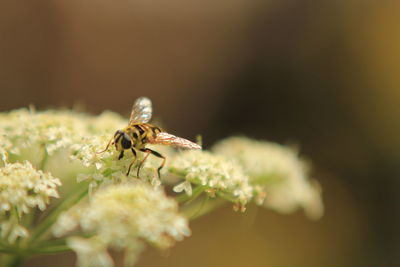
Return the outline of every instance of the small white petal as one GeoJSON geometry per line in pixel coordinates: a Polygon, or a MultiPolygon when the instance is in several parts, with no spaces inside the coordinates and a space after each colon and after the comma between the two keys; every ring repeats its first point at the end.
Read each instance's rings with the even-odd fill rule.
{"type": "Polygon", "coordinates": [[[77,253],[78,257],[78,266],[83,267],[110,267],[114,266],[111,256],[108,254],[106,246],[102,244],[101,240],[97,240],[96,238],[89,239],[85,239],[80,237],[72,237],[67,239],[67,243],[69,247],[77,253]]]}
{"type": "Polygon", "coordinates": [[[71,226],[76,227],[80,226],[84,233],[93,234],[108,246],[109,248],[126,249],[131,245],[140,240],[145,240],[152,244],[162,248],[166,248],[172,245],[174,240],[178,241],[189,235],[190,231],[187,220],[183,216],[178,213],[178,204],[172,199],[167,197],[161,189],[155,189],[150,185],[139,180],[122,183],[118,185],[110,185],[95,192],[88,203],[84,203],[77,207],[73,208],[65,214],[60,217],[54,227],[53,232],[58,236],[63,233],[67,233],[72,230],[71,226]],[[65,218],[69,219],[66,223],[65,218]]]}
{"type": "Polygon", "coordinates": [[[203,186],[208,190],[212,189],[215,192],[223,192],[225,196],[229,196],[229,200],[239,201],[244,205],[252,199],[253,195],[253,189],[249,181],[249,177],[245,174],[240,165],[223,156],[215,155],[209,152],[203,151],[186,151],[177,155],[172,161],[170,169],[174,173],[184,174],[185,181],[174,187],[174,190],[178,192],[186,191],[186,193],[191,194],[191,183],[203,186]]]}
{"type": "Polygon", "coordinates": [[[188,196],[191,196],[192,194],[192,190],[191,183],[189,181],[185,181],[181,183],[175,186],[174,185],[173,191],[177,193],[179,193],[183,191],[185,191],[188,196]]]}
{"type": "Polygon", "coordinates": [[[298,151],[278,144],[264,141],[257,141],[242,137],[231,137],[221,142],[214,146],[213,151],[218,154],[231,158],[241,165],[250,178],[250,183],[254,186],[255,199],[258,204],[262,204],[266,207],[285,213],[293,212],[299,207],[303,207],[310,218],[319,218],[323,212],[323,206],[320,191],[308,177],[309,165],[304,162],[298,155],[298,151]]]}

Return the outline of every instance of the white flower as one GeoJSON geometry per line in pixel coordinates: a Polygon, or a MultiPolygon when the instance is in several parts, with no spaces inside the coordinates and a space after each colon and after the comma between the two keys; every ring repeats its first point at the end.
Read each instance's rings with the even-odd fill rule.
{"type": "Polygon", "coordinates": [[[14,242],[17,237],[23,237],[27,236],[27,230],[18,224],[18,219],[24,214],[28,213],[33,208],[44,210],[52,197],[58,198],[57,187],[61,185],[59,179],[55,178],[50,174],[35,169],[28,161],[21,163],[8,163],[3,167],[0,168],[0,217],[2,220],[1,226],[2,236],[8,235],[9,242],[14,242]]]}
{"type": "MultiPolygon", "coordinates": [[[[81,162],[87,169],[85,173],[79,174],[78,181],[86,180],[91,182],[91,188],[95,188],[102,184],[118,183],[122,180],[127,179],[126,174],[131,163],[134,161],[129,174],[129,179],[136,178],[149,182],[155,187],[161,186],[161,181],[158,179],[157,170],[162,162],[159,158],[150,155],[144,163],[140,171],[140,177],[136,177],[137,173],[137,168],[143,159],[144,153],[136,150],[137,156],[135,162],[132,152],[129,150],[124,151],[124,158],[118,159],[120,152],[116,151],[115,146],[110,146],[104,151],[108,143],[113,136],[114,132],[123,126],[109,130],[105,133],[101,134],[97,133],[87,133],[77,142],[71,146],[71,158],[81,162]]],[[[167,158],[167,164],[161,171],[162,177],[167,171],[167,167],[170,156],[173,152],[171,148],[163,146],[154,146],[149,145],[148,147],[153,149],[159,152],[167,158]]],[[[97,120],[93,120],[96,122],[101,125],[97,120]]],[[[107,114],[112,118],[114,117],[109,114],[107,114]]]]}
{"type": "Polygon", "coordinates": [[[249,182],[249,178],[243,171],[241,166],[223,156],[215,155],[205,151],[184,151],[173,158],[170,164],[170,168],[171,172],[184,177],[185,181],[177,186],[173,189],[178,192],[185,190],[190,196],[191,192],[190,183],[205,187],[205,190],[215,193],[232,201],[244,205],[250,201],[253,195],[253,189],[249,182]]]}
{"type": "Polygon", "coordinates": [[[189,196],[193,195],[192,194],[192,187],[190,181],[185,180],[185,181],[180,183],[177,185],[173,187],[173,191],[177,193],[179,193],[185,191],[185,193],[189,196]]]}
{"type": "MultiPolygon", "coordinates": [[[[115,113],[109,112],[105,112],[98,116],[91,116],[81,113],[66,110],[62,111],[57,111],[51,110],[40,112],[25,109],[21,109],[5,113],[0,114],[0,153],[4,150],[12,154],[22,156],[26,159],[27,154],[21,155],[25,150],[32,151],[32,149],[45,149],[47,154],[52,155],[56,152],[62,149],[69,149],[70,145],[88,143],[92,137],[106,133],[112,135],[115,130],[121,127],[126,123],[123,118],[115,113]]],[[[33,160],[38,158],[37,153],[29,153],[33,160]]]]}
{"type": "Polygon", "coordinates": [[[13,209],[17,209],[20,217],[24,213],[28,213],[30,209],[36,207],[43,211],[51,198],[52,197],[58,198],[57,187],[61,185],[59,179],[52,177],[52,175],[35,169],[28,161],[21,163],[9,163],[0,169],[0,213],[8,212],[13,209]]]}
{"type": "MultiPolygon", "coordinates": [[[[161,248],[167,248],[173,245],[174,241],[180,241],[186,236],[190,236],[187,219],[178,213],[178,205],[174,200],[167,197],[162,190],[153,188],[149,185],[138,180],[131,183],[123,183],[119,185],[111,185],[96,192],[88,203],[73,208],[60,216],[58,221],[53,229],[53,233],[57,236],[63,235],[74,229],[79,225],[83,233],[88,234],[92,234],[107,247],[119,250],[124,249],[126,253],[126,257],[132,257],[127,262],[133,262],[132,254],[134,249],[140,247],[138,244],[144,240],[151,244],[161,248]]],[[[83,266],[92,266],[89,264],[83,266]]]]}
{"type": "Polygon", "coordinates": [[[320,194],[320,189],[316,181],[308,179],[308,165],[303,162],[299,157],[297,151],[281,145],[274,143],[262,141],[257,141],[242,137],[231,137],[215,145],[213,149],[215,153],[229,157],[239,163],[249,175],[251,184],[254,186],[259,202],[264,202],[265,206],[284,213],[288,213],[293,211],[299,207],[303,207],[308,215],[312,218],[318,218],[322,216],[323,210],[323,206],[320,194]]]}
{"type": "MultiPolygon", "coordinates": [[[[126,126],[129,121],[116,113],[107,111],[97,116],[92,116],[72,111],[57,111],[51,110],[39,112],[25,109],[21,109],[5,113],[0,113],[0,157],[4,160],[9,154],[12,161],[21,160],[28,160],[35,166],[53,168],[55,172],[59,173],[59,167],[54,166],[52,160],[61,154],[64,161],[68,157],[73,160],[72,164],[68,162],[68,166],[77,169],[77,162],[85,167],[80,169],[79,181],[86,180],[90,182],[90,188],[95,190],[99,185],[120,182],[121,174],[126,174],[129,166],[133,160],[132,151],[126,150],[123,158],[118,160],[119,154],[112,145],[103,153],[97,153],[103,150],[116,131],[126,126]]],[[[150,156],[143,165],[140,174],[140,179],[148,181],[155,187],[161,186],[161,182],[157,176],[157,169],[162,161],[158,157],[150,156]]],[[[137,159],[131,169],[130,177],[136,177],[137,167],[143,157],[143,153],[137,150],[137,159]]],[[[156,146],[156,151],[167,157],[167,165],[172,152],[170,147],[156,146]]],[[[167,171],[166,166],[162,171],[162,177],[167,171]]]]}
{"type": "Polygon", "coordinates": [[[97,238],[86,239],[79,237],[72,237],[66,240],[69,247],[77,253],[78,258],[77,262],[77,266],[82,267],[109,267],[114,266],[113,261],[107,251],[107,245],[97,238]]]}
{"type": "Polygon", "coordinates": [[[24,238],[28,236],[29,234],[28,230],[24,227],[23,226],[18,224],[18,219],[14,217],[12,217],[7,220],[0,222],[1,236],[3,239],[7,238],[8,242],[12,244],[18,239],[16,238],[24,238]]]}
{"type": "Polygon", "coordinates": [[[73,116],[71,116],[71,112],[60,112],[50,111],[37,113],[23,109],[10,112],[0,117],[1,132],[4,138],[12,142],[13,146],[10,152],[16,154],[21,154],[21,150],[44,145],[48,154],[52,154],[59,149],[64,148],[73,143],[74,132],[85,124],[82,120],[81,125],[77,125],[78,120],[73,116]]]}
{"type": "MultiPolygon", "coordinates": [[[[136,179],[137,172],[137,168],[143,158],[144,154],[137,150],[137,157],[130,171],[129,177],[126,176],[129,166],[134,159],[132,152],[130,150],[126,150],[122,159],[118,160],[119,152],[115,150],[115,147],[110,146],[108,150],[98,154],[99,151],[103,151],[109,140],[112,134],[107,135],[94,135],[83,142],[72,145],[71,148],[72,159],[80,161],[87,169],[85,173],[81,173],[78,177],[78,182],[86,180],[91,182],[91,188],[95,189],[97,187],[102,184],[105,185],[112,183],[117,183],[129,179],[136,179]]],[[[157,170],[162,162],[159,158],[150,155],[144,163],[140,171],[140,175],[139,179],[150,182],[153,187],[160,187],[161,182],[158,178],[157,170]]],[[[170,148],[160,146],[155,149],[167,158],[167,165],[170,157],[171,152],[170,148]]],[[[162,177],[167,171],[167,166],[165,166],[161,172],[162,177]]]]}

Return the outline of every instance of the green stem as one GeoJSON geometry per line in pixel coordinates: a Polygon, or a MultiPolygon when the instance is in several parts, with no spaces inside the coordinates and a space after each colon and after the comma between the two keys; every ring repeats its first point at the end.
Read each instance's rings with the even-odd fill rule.
{"type": "Polygon", "coordinates": [[[192,192],[192,195],[189,196],[188,194],[184,193],[183,193],[176,197],[176,201],[179,203],[184,203],[184,202],[188,203],[192,201],[201,195],[204,191],[205,187],[201,186],[198,186],[194,188],[192,192]]]}
{"type": "Polygon", "coordinates": [[[7,248],[0,248],[0,253],[10,254],[14,254],[16,252],[14,250],[7,248]]]}
{"type": "Polygon", "coordinates": [[[35,245],[36,248],[48,247],[64,245],[66,244],[66,238],[58,238],[56,239],[49,240],[41,242],[40,242],[36,244],[35,245]]]}
{"type": "Polygon", "coordinates": [[[12,257],[11,258],[7,265],[9,267],[18,267],[22,265],[24,261],[24,257],[20,255],[16,255],[12,257]]]}
{"type": "Polygon", "coordinates": [[[86,186],[81,186],[76,192],[76,194],[70,197],[66,198],[66,200],[52,210],[42,222],[37,226],[32,235],[29,241],[31,244],[43,236],[44,236],[51,230],[51,226],[56,222],[57,218],[60,214],[62,212],[66,210],[78,202],[87,195],[88,191],[86,186]]]}
{"type": "Polygon", "coordinates": [[[210,199],[207,197],[205,201],[203,201],[200,203],[193,203],[192,205],[186,206],[182,208],[181,212],[185,215],[191,220],[197,219],[198,218],[211,212],[227,203],[225,200],[221,199],[210,199]]]}
{"type": "Polygon", "coordinates": [[[185,172],[184,171],[180,171],[175,168],[171,167],[170,166],[169,171],[170,173],[180,177],[184,179],[185,176],[185,172]]]}
{"type": "Polygon", "coordinates": [[[71,247],[70,249],[67,245],[53,245],[55,246],[50,246],[39,248],[33,249],[29,251],[33,254],[53,254],[63,252],[71,251],[71,247]]]}
{"type": "Polygon", "coordinates": [[[44,154],[42,159],[39,165],[39,169],[41,170],[45,170],[44,169],[47,163],[49,156],[47,151],[46,146],[47,145],[43,144],[44,150],[43,154],[44,152],[44,154]]]}
{"type": "Polygon", "coordinates": [[[238,203],[238,199],[235,198],[231,196],[232,195],[226,193],[222,191],[218,192],[217,191],[217,196],[218,196],[225,199],[225,200],[229,201],[233,203],[238,203]]]}
{"type": "Polygon", "coordinates": [[[208,195],[202,198],[204,199],[202,200],[200,205],[196,212],[195,213],[189,216],[189,220],[192,219],[196,218],[197,215],[201,213],[205,205],[209,200],[209,196],[208,195]]]}

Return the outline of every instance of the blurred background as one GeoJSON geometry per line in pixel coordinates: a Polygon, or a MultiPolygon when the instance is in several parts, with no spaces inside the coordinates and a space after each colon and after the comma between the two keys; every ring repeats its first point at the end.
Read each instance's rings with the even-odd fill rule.
{"type": "MultiPolygon", "coordinates": [[[[0,4],[0,112],[33,104],[39,109],[66,107],[78,107],[96,115],[107,108],[128,116],[133,101],[144,94],[153,100],[154,116],[162,121],[170,132],[189,139],[201,133],[206,147],[227,136],[238,134],[283,143],[297,143],[302,154],[313,161],[313,175],[322,184],[326,213],[320,221],[309,221],[301,211],[288,216],[252,207],[244,214],[234,213],[229,206],[191,223],[193,235],[166,253],[148,249],[142,256],[137,266],[257,266],[400,266],[400,74],[400,1],[362,1],[218,0],[189,1],[97,0],[41,1],[3,0],[0,4]]],[[[71,266],[75,260],[73,254],[67,254],[33,259],[25,266],[71,266]]]]}

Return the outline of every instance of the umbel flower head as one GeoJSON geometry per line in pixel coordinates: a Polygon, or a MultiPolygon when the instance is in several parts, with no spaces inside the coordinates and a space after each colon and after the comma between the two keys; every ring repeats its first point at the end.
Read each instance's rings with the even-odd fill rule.
{"type": "Polygon", "coordinates": [[[212,149],[216,154],[223,155],[237,162],[249,176],[251,185],[254,187],[258,202],[263,205],[283,213],[288,213],[293,211],[299,207],[303,207],[310,218],[316,219],[322,216],[323,210],[323,206],[320,194],[320,188],[317,182],[308,178],[309,166],[302,160],[298,157],[298,152],[291,148],[270,142],[262,141],[258,141],[243,137],[231,137],[216,144],[212,149]]]}
{"type": "Polygon", "coordinates": [[[76,133],[80,129],[85,127],[85,116],[81,115],[71,116],[71,112],[67,111],[56,111],[36,112],[33,110],[21,109],[0,115],[0,130],[4,144],[9,144],[5,147],[11,155],[12,154],[21,156],[26,149],[40,149],[42,146],[50,156],[60,149],[66,147],[75,141],[76,133]]]}
{"type": "MultiPolygon", "coordinates": [[[[128,152],[123,159],[117,160],[118,154],[113,147],[101,154],[96,153],[103,149],[116,130],[121,128],[127,124],[127,120],[116,113],[107,111],[97,116],[92,116],[67,110],[61,111],[50,110],[38,112],[34,110],[20,109],[5,113],[0,113],[0,156],[8,154],[11,161],[29,160],[36,166],[40,166],[43,160],[48,156],[53,156],[57,153],[62,153],[85,167],[79,171],[78,181],[89,181],[91,190],[103,183],[107,184],[116,182],[126,171],[132,160],[132,156],[128,152]]],[[[153,180],[156,167],[161,163],[150,156],[141,173],[144,178],[153,180]]],[[[140,163],[141,153],[140,152],[136,163],[140,163]]],[[[152,184],[160,185],[158,180],[154,180],[152,184]]],[[[59,172],[59,168],[55,171],[59,172]]]]}
{"type": "MultiPolygon", "coordinates": [[[[179,214],[177,202],[167,197],[161,189],[156,189],[145,183],[137,180],[135,182],[109,186],[99,190],[94,194],[88,203],[80,205],[61,215],[53,230],[55,236],[61,236],[78,227],[78,225],[84,234],[91,235],[96,241],[98,251],[105,255],[107,247],[119,250],[124,249],[129,264],[133,263],[135,259],[132,253],[140,248],[142,239],[159,248],[167,248],[173,245],[175,241],[179,241],[191,234],[186,218],[179,214]]],[[[90,240],[72,239],[71,248],[77,252],[82,266],[96,266],[89,261],[92,257],[87,257],[87,253],[93,253],[93,248],[89,249],[85,244],[91,244],[90,240]]],[[[107,256],[102,256],[102,261],[107,262],[107,256]]],[[[97,266],[111,266],[106,264],[97,263],[97,266]]]]}
{"type": "Polygon", "coordinates": [[[253,195],[253,189],[249,182],[249,178],[243,171],[241,166],[223,156],[213,154],[206,151],[185,151],[173,158],[170,167],[171,172],[180,176],[184,177],[185,181],[174,188],[178,192],[184,190],[190,195],[191,193],[191,184],[204,187],[206,191],[216,194],[233,202],[243,205],[243,206],[250,201],[253,195]]]}
{"type": "Polygon", "coordinates": [[[55,178],[50,174],[36,169],[27,161],[23,163],[6,163],[5,166],[0,168],[0,202],[1,234],[3,238],[8,237],[9,242],[12,243],[19,237],[24,237],[28,235],[28,231],[22,226],[17,223],[24,213],[25,214],[29,213],[31,209],[36,208],[44,210],[49,202],[51,197],[58,197],[57,187],[61,185],[59,179],[55,178]]]}
{"type": "Polygon", "coordinates": [[[34,110],[20,109],[5,113],[0,114],[0,130],[1,142],[0,149],[4,150],[13,155],[21,156],[26,149],[44,148],[47,154],[52,155],[56,152],[64,148],[68,148],[73,144],[85,142],[93,136],[97,136],[106,133],[110,133],[125,123],[123,118],[115,113],[107,112],[95,117],[84,114],[71,111],[58,111],[52,110],[37,112],[34,110]]]}
{"type": "MultiPolygon", "coordinates": [[[[136,178],[136,171],[131,171],[129,177],[125,176],[130,164],[132,163],[133,159],[132,153],[125,153],[125,156],[121,159],[117,160],[119,153],[112,147],[101,153],[98,152],[103,150],[110,138],[111,131],[108,135],[106,134],[95,136],[85,137],[85,142],[77,143],[71,146],[71,158],[80,162],[88,169],[78,175],[78,182],[85,181],[89,181],[89,191],[104,185],[116,183],[129,179],[136,178]]],[[[149,181],[155,187],[161,186],[161,181],[158,179],[156,171],[160,164],[160,159],[153,157],[149,157],[146,161],[141,170],[139,178],[144,181],[149,181]]],[[[167,147],[157,147],[157,151],[170,158],[168,155],[172,155],[171,148],[167,147]]],[[[143,156],[142,152],[138,152],[133,169],[136,168],[141,161],[143,156]]],[[[164,168],[160,173],[165,174],[167,168],[164,168]]],[[[169,162],[167,159],[167,166],[169,162]]]]}

